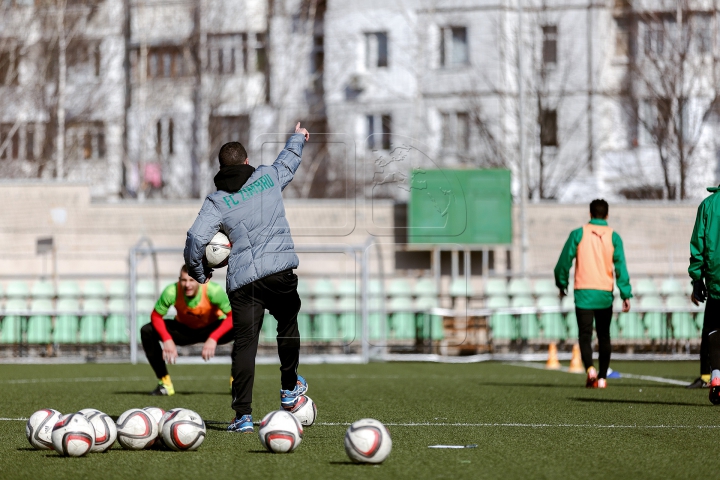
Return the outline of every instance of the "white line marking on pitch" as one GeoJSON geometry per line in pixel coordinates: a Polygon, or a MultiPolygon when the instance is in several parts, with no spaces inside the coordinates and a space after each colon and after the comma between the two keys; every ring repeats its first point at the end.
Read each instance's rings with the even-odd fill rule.
{"type": "MultiPolygon", "coordinates": [[[[387,426],[412,427],[425,427],[429,426],[446,427],[509,427],[532,428],[625,428],[632,429],[637,428],[660,429],[668,428],[699,429],[713,429],[720,428],[720,425],[700,425],[696,426],[680,425],[607,425],[585,424],[534,424],[512,423],[424,423],[383,423],[387,426]]],[[[315,425],[328,426],[347,426],[352,425],[349,423],[340,423],[322,422],[315,425]]]]}
{"type": "MultiPolygon", "coordinates": [[[[621,377],[619,378],[629,378],[655,382],[682,386],[686,386],[688,382],[672,379],[662,377],[624,373],[620,373],[621,377]]],[[[505,364],[507,365],[530,368],[541,370],[554,371],[561,371],[567,373],[571,373],[567,367],[562,367],[557,370],[547,370],[542,364],[530,363],[506,362],[505,364]]],[[[578,374],[585,374],[582,372],[578,374]]]]}

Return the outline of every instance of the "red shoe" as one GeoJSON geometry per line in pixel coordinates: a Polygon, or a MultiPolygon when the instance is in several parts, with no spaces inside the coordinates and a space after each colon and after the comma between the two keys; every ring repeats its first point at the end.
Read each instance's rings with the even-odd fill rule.
{"type": "Polygon", "coordinates": [[[607,382],[605,378],[600,378],[597,380],[596,387],[596,388],[603,389],[607,387],[607,382]]]}
{"type": "Polygon", "coordinates": [[[720,405],[720,376],[712,379],[710,386],[709,399],[712,404],[716,405],[720,405]]]}
{"type": "Polygon", "coordinates": [[[591,366],[587,369],[587,373],[586,388],[598,388],[598,383],[597,372],[595,368],[591,366]]]}

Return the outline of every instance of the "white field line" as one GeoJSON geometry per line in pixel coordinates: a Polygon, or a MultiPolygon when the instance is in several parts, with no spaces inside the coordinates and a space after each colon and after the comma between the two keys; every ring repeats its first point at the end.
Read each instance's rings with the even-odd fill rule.
{"type": "MultiPolygon", "coordinates": [[[[621,379],[624,378],[638,379],[652,382],[663,383],[681,386],[686,386],[689,382],[661,377],[644,375],[640,375],[625,373],[621,373],[621,379]]],[[[538,369],[539,370],[546,370],[544,365],[535,363],[528,363],[508,362],[504,364],[515,366],[538,369]]],[[[547,370],[550,371],[561,371],[567,373],[571,373],[567,367],[561,367],[560,369],[554,370],[547,370]]],[[[584,374],[584,371],[578,374],[584,374]]]]}

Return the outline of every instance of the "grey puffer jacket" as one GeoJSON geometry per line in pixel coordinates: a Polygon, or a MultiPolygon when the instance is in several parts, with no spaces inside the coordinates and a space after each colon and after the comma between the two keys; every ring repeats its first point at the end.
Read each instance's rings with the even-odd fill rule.
{"type": "Polygon", "coordinates": [[[304,141],[303,134],[293,134],[273,164],[258,167],[239,191],[231,192],[220,190],[207,196],[197,218],[187,234],[184,255],[189,275],[199,282],[204,284],[211,270],[203,265],[205,248],[215,234],[221,230],[228,236],[232,245],[227,274],[227,291],[230,292],[263,277],[298,266],[299,260],[295,252],[288,222],[286,218],[281,192],[290,182],[300,164],[304,141]]]}

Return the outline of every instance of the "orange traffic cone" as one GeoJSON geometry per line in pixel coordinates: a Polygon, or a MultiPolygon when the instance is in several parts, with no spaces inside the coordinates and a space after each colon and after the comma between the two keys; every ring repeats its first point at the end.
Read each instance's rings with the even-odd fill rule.
{"type": "Polygon", "coordinates": [[[582,361],[579,346],[576,342],[573,347],[571,360],[569,370],[567,370],[571,373],[584,373],[585,371],[582,361]]]}
{"type": "Polygon", "coordinates": [[[553,342],[549,344],[548,357],[545,368],[555,370],[562,368],[558,359],[558,355],[556,343],[553,342]]]}

